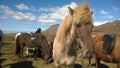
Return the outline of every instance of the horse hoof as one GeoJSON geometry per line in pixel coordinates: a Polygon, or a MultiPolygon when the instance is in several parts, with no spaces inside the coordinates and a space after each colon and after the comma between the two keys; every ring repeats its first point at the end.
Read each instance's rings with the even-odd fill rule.
{"type": "Polygon", "coordinates": [[[38,61],[37,57],[36,59],[35,57],[34,60],[38,61]]]}

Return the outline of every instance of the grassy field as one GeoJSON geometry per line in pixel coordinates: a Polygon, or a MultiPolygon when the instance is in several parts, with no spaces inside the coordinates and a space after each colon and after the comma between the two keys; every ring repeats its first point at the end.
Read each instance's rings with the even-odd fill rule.
{"type": "MultiPolygon", "coordinates": [[[[0,58],[0,68],[55,68],[54,65],[54,63],[53,62],[49,64],[45,64],[43,59],[41,58],[37,59],[39,60],[33,60],[35,59],[31,56],[26,58],[28,59],[24,60],[18,58],[18,57],[14,55],[15,51],[15,44],[14,35],[16,34],[7,34],[3,37],[5,37],[4,41],[4,45],[2,45],[2,47],[0,51],[1,51],[2,55],[0,58]]],[[[101,64],[100,68],[116,68],[116,65],[111,63],[109,63],[101,62],[101,64]]],[[[75,64],[75,68],[82,68],[81,65],[81,61],[79,60],[81,60],[79,55],[79,51],[78,50],[78,54],[75,64]]],[[[93,58],[92,60],[92,66],[90,67],[86,66],[88,65],[88,61],[86,59],[85,62],[86,68],[95,68],[95,62],[93,58]]],[[[65,64],[64,66],[63,64],[62,68],[66,68],[65,64]]]]}

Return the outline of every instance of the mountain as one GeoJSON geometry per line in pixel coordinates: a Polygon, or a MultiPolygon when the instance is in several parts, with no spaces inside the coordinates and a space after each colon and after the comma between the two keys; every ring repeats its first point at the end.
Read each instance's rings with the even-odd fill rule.
{"type": "Polygon", "coordinates": [[[49,28],[42,33],[46,36],[53,35],[56,33],[56,32],[59,25],[60,24],[57,24],[53,25],[49,28]]]}
{"type": "Polygon", "coordinates": [[[112,22],[108,22],[102,25],[99,26],[118,26],[119,25],[120,27],[120,20],[116,20],[112,22]]]}
{"type": "MultiPolygon", "coordinates": [[[[119,33],[120,35],[120,20],[116,20],[112,22],[108,22],[102,25],[98,26],[94,26],[93,31],[92,29],[93,33],[108,33],[112,34],[110,33],[114,34],[118,34],[119,33]]],[[[42,33],[46,36],[48,36],[55,35],[58,27],[59,25],[60,24],[57,24],[53,25],[45,31],[42,33]]]]}
{"type": "Polygon", "coordinates": [[[105,33],[116,34],[120,34],[120,20],[116,20],[112,22],[108,22],[104,24],[99,26],[95,26],[93,29],[93,32],[105,33]]]}

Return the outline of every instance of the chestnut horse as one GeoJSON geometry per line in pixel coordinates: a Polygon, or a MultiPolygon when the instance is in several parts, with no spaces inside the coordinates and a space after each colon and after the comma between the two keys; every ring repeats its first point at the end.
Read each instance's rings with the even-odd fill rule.
{"type": "Polygon", "coordinates": [[[96,52],[96,59],[95,57],[96,61],[96,68],[99,68],[100,62],[100,60],[102,60],[106,62],[113,63],[117,63],[117,68],[120,68],[120,34],[118,35],[119,34],[115,35],[114,36],[112,41],[111,40],[110,36],[111,36],[112,37],[111,35],[102,35],[98,35],[93,38],[96,52]],[[110,46],[106,48],[108,49],[109,47],[109,51],[108,52],[110,53],[107,53],[103,51],[101,50],[103,50],[103,46],[110,46]],[[110,47],[111,44],[114,46],[111,50],[110,47]],[[113,42],[114,43],[110,43],[112,42],[113,42]],[[106,37],[108,36],[110,37],[106,37]]]}
{"type": "Polygon", "coordinates": [[[74,9],[73,9],[69,7],[68,6],[69,13],[70,13],[60,25],[58,28],[55,39],[54,38],[53,47],[53,58],[55,65],[57,68],[64,64],[66,64],[68,68],[72,68],[74,67],[75,59],[76,61],[77,51],[76,53],[77,49],[76,46],[78,45],[73,45],[77,42],[75,41],[78,40],[80,45],[81,45],[82,51],[82,55],[83,57],[87,57],[87,58],[91,57],[95,54],[92,38],[91,32],[92,33],[93,24],[92,13],[88,5],[89,4],[83,3],[83,4],[78,6],[74,9]]]}

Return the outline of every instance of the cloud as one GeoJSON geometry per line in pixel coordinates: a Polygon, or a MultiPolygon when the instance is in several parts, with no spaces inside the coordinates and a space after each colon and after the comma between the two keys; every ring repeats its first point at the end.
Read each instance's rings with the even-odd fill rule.
{"type": "Polygon", "coordinates": [[[101,10],[100,13],[104,15],[107,14],[108,14],[108,12],[104,10],[101,10]]]}
{"type": "Polygon", "coordinates": [[[93,23],[95,27],[96,26],[97,26],[107,23],[109,21],[97,21],[93,23]]]}
{"type": "Polygon", "coordinates": [[[0,15],[0,19],[1,18],[5,19],[8,18],[8,16],[11,16],[14,12],[8,7],[4,5],[0,5],[0,9],[2,9],[0,11],[2,15],[1,17],[0,15]]]}
{"type": "Polygon", "coordinates": [[[0,16],[1,19],[12,18],[18,20],[31,21],[36,20],[36,16],[31,13],[25,13],[19,12],[15,12],[9,8],[9,7],[4,5],[0,5],[0,9],[2,9],[0,11],[2,15],[3,16],[0,16]]]}
{"type": "Polygon", "coordinates": [[[107,18],[112,19],[114,17],[111,15],[105,15],[107,16],[102,16],[102,18],[107,18]]]}
{"type": "Polygon", "coordinates": [[[32,15],[34,14],[28,13],[16,12],[12,15],[12,18],[19,20],[29,21],[30,20],[31,21],[36,20],[36,16],[32,15]]]}
{"type": "Polygon", "coordinates": [[[39,16],[38,21],[40,23],[48,23],[51,24],[49,23],[54,24],[58,21],[56,20],[63,20],[68,13],[68,8],[66,7],[71,6],[69,7],[74,8],[78,5],[74,2],[72,2],[69,4],[58,7],[46,8],[40,8],[39,11],[43,13],[41,14],[43,15],[39,16]]]}
{"type": "Polygon", "coordinates": [[[119,8],[117,7],[113,7],[111,8],[115,11],[119,11],[119,8]]]}
{"type": "Polygon", "coordinates": [[[22,3],[21,4],[14,6],[16,7],[20,10],[28,10],[30,8],[28,6],[22,3]]]}

